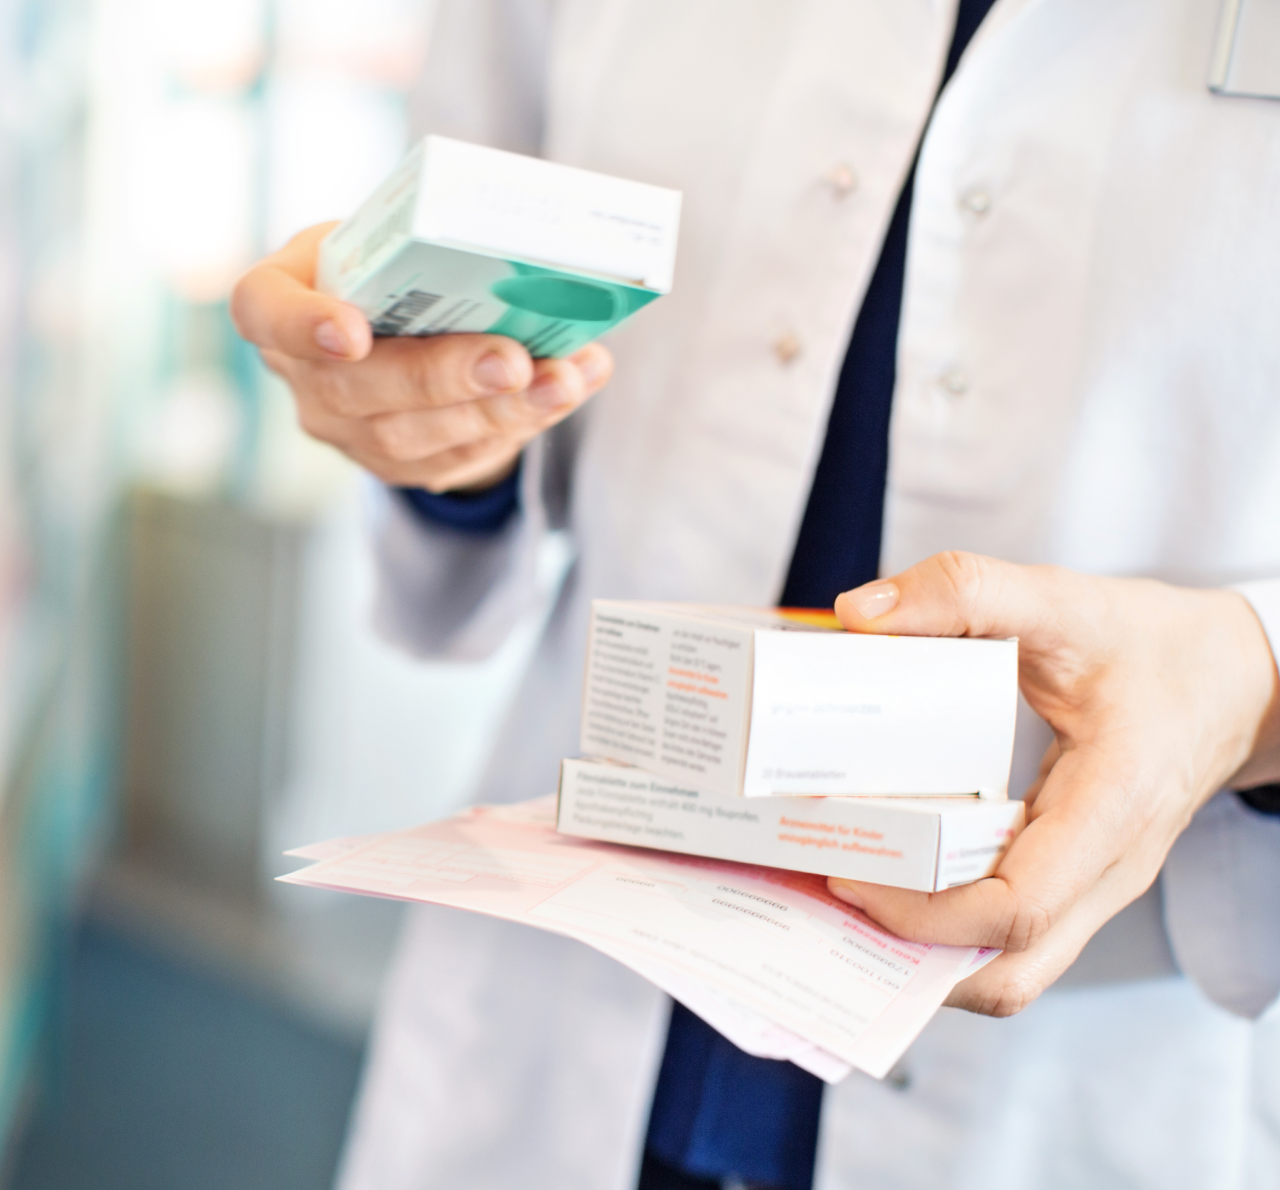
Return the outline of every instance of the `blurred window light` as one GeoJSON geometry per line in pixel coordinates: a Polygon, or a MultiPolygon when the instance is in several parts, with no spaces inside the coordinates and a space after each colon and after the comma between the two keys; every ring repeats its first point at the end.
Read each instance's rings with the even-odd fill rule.
{"type": "Polygon", "coordinates": [[[270,128],[265,241],[268,247],[277,248],[299,231],[315,223],[342,218],[352,213],[391,169],[404,151],[405,127],[402,101],[395,95],[360,82],[304,76],[273,81],[268,100],[270,128]]]}
{"type": "Polygon", "coordinates": [[[248,103],[198,96],[174,100],[149,124],[147,148],[137,156],[132,234],[142,250],[140,254],[175,295],[187,302],[204,303],[225,297],[238,276],[258,254],[256,116],[248,103]]]}
{"type": "Polygon", "coordinates": [[[225,302],[235,280],[253,261],[304,227],[352,212],[405,151],[405,96],[421,64],[432,0],[183,0],[91,0],[94,6],[93,145],[90,185],[91,262],[106,383],[134,408],[136,464],[147,475],[219,475],[223,493],[241,499],[280,489],[274,478],[283,448],[279,432],[264,433],[264,375],[254,356],[228,334],[219,358],[190,357],[181,328],[203,308],[225,302]],[[207,458],[194,467],[181,433],[157,432],[148,422],[188,424],[193,392],[211,393],[210,371],[220,371],[239,404],[233,437],[214,435],[227,457],[220,467],[207,458]],[[170,467],[156,456],[169,446],[176,452],[170,467]],[[165,413],[172,401],[181,401],[186,412],[165,413]]]}
{"type": "Polygon", "coordinates": [[[235,448],[242,412],[236,393],[223,372],[214,369],[192,370],[181,373],[165,396],[155,417],[151,419],[140,436],[138,473],[142,479],[171,491],[200,496],[216,489],[235,448]]]}
{"type": "Polygon", "coordinates": [[[267,53],[267,23],[270,14],[266,0],[186,0],[176,3],[171,0],[113,0],[138,11],[134,23],[139,37],[148,39],[165,62],[175,82],[192,90],[212,93],[244,90],[254,85],[264,67],[267,53]]]}
{"type": "MultiPolygon", "coordinates": [[[[294,704],[262,717],[262,792],[267,843],[430,817],[461,799],[539,629],[532,618],[486,666],[439,669],[418,665],[375,637],[367,612],[374,580],[353,464],[299,431],[290,395],[231,328],[227,299],[237,273],[303,227],[352,212],[405,152],[407,94],[418,81],[434,0],[0,0],[0,445],[0,768],[27,773],[28,789],[7,801],[0,787],[0,1146],[39,1027],[42,963],[97,826],[110,807],[120,719],[120,608],[111,608],[113,517],[131,483],[213,522],[310,534],[313,556],[300,568],[296,605],[271,599],[285,626],[271,647],[299,654],[294,704]],[[6,862],[35,838],[40,865],[6,862]]],[[[216,758],[239,755],[234,748],[196,750],[206,781],[216,785],[216,758]]],[[[239,538],[222,555],[192,552],[195,573],[217,575],[239,538]]]]}
{"type": "Polygon", "coordinates": [[[413,86],[421,63],[432,6],[430,0],[364,0],[359,5],[342,0],[277,0],[275,11],[277,50],[276,68],[280,73],[312,72],[359,80],[391,89],[406,90],[413,86]]]}

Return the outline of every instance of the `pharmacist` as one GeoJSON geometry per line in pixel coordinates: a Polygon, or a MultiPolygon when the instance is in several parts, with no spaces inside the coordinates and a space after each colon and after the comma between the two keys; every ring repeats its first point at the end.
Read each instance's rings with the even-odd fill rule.
{"type": "MultiPolygon", "coordinates": [[[[574,753],[586,609],[592,596],[740,603],[837,604],[857,631],[1020,636],[1025,702],[1014,779],[1035,792],[1031,825],[991,880],[931,897],[865,885],[836,890],[906,937],[1005,948],[929,1027],[886,1082],[857,1075],[827,1090],[793,1066],[747,1058],[627,970],[571,941],[440,908],[414,910],[391,978],[340,1184],[343,1190],[619,1190],[717,1186],[893,1188],[1265,1187],[1280,1177],[1280,1026],[1265,1021],[1280,984],[1280,759],[1280,228],[1280,46],[1255,47],[1251,97],[1205,86],[1222,33],[1220,0],[443,0],[420,104],[423,128],[684,190],[686,203],[675,290],[611,339],[566,361],[532,363],[512,341],[480,336],[372,343],[359,313],[310,289],[317,229],[250,272],[234,299],[238,324],[293,387],[304,428],[343,450],[386,484],[376,531],[384,631],[420,657],[483,658],[540,598],[538,548],[563,529],[575,553],[480,795],[520,800],[552,788],[559,757],[574,753]]],[[[1267,0],[1243,0],[1238,36],[1261,29],[1267,0]]]]}

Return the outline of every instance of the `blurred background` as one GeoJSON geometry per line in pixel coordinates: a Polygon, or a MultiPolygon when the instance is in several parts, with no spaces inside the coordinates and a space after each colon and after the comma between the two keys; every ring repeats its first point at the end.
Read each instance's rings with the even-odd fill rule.
{"type": "Polygon", "coordinates": [[[232,331],[226,295],[241,270],[304,226],[351,212],[406,148],[405,105],[429,32],[430,0],[0,0],[0,865],[0,1185],[7,1189],[327,1188],[333,1177],[370,1019],[398,923],[395,905],[273,885],[285,846],[426,821],[461,803],[538,625],[524,625],[501,655],[478,667],[418,666],[381,644],[367,626],[372,580],[362,522],[368,491],[339,456],[300,437],[287,393],[232,331]]]}

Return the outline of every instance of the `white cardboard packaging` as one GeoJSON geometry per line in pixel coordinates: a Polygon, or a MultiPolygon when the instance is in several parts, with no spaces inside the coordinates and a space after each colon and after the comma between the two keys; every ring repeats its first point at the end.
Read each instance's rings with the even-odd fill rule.
{"type": "Polygon", "coordinates": [[[576,837],[883,884],[923,891],[937,891],[989,876],[1025,821],[1023,803],[1017,800],[786,797],[760,798],[747,802],[735,796],[713,795],[671,782],[635,768],[606,761],[570,758],[562,763],[556,829],[576,837]]]}
{"type": "Polygon", "coordinates": [[[484,331],[516,338],[536,357],[565,357],[671,289],[681,202],[678,191],[431,135],[421,142],[352,217],[333,230],[321,244],[317,280],[320,288],[360,307],[378,334],[414,336],[484,331]]]}
{"type": "Polygon", "coordinates": [[[625,762],[712,794],[757,797],[794,795],[955,796],[1007,797],[1017,702],[1017,641],[859,635],[817,626],[814,614],[713,606],[603,601],[593,603],[586,660],[580,743],[582,754],[625,762]]]}

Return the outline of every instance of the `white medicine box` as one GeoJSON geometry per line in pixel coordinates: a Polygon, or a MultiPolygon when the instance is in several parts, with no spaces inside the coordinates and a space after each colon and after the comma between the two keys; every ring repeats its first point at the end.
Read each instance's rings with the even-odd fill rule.
{"type": "Polygon", "coordinates": [[[712,794],[1007,797],[1018,693],[1016,641],[860,635],[817,625],[818,616],[777,611],[678,604],[595,601],[590,619],[580,739],[582,754],[628,763],[712,794]]]}

